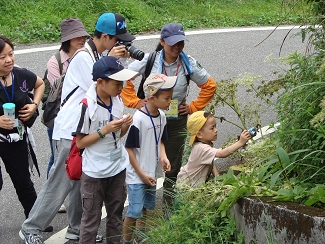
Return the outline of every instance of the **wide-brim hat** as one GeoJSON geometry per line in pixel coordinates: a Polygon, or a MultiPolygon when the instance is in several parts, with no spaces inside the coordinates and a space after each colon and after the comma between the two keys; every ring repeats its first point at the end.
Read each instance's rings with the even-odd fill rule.
{"type": "Polygon", "coordinates": [[[61,27],[61,43],[75,38],[86,36],[90,36],[87,32],[83,24],[80,19],[76,18],[68,18],[64,20],[63,20],[60,25],[61,27]]]}
{"type": "Polygon", "coordinates": [[[138,72],[130,70],[124,68],[122,64],[116,57],[112,56],[104,56],[96,62],[95,63],[94,62],[92,76],[93,74],[93,80],[95,81],[99,78],[109,78],[118,81],[125,81],[129,80],[138,74],[138,72]]]}

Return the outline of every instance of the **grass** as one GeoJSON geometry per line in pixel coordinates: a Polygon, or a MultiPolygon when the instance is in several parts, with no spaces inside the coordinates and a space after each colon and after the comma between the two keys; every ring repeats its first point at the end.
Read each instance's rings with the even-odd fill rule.
{"type": "Polygon", "coordinates": [[[1,0],[0,18],[0,33],[7,36],[16,43],[47,43],[58,42],[60,39],[60,22],[64,19],[70,17],[77,17],[82,20],[88,32],[93,33],[96,21],[100,14],[108,11],[118,13],[126,17],[129,31],[133,34],[138,34],[159,31],[164,24],[170,22],[175,22],[182,23],[185,30],[205,28],[272,25],[301,23],[306,16],[307,6],[301,3],[297,4],[294,11],[290,11],[291,6],[284,6],[283,0],[168,0],[111,0],[109,1],[99,0],[13,0],[7,1],[1,0]]]}

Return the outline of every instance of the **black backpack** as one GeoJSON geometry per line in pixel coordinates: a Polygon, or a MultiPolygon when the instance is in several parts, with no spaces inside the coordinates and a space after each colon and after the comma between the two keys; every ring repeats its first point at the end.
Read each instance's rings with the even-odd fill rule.
{"type": "MultiPolygon", "coordinates": [[[[45,88],[44,93],[41,100],[42,102],[42,110],[46,109],[45,108],[47,99],[51,89],[51,85],[47,77],[48,73],[48,69],[46,69],[43,80],[45,85],[45,88]]],[[[60,75],[61,77],[63,70],[63,66],[61,60],[60,53],[59,51],[54,55],[58,63],[60,75]]]]}
{"type": "MultiPolygon", "coordinates": [[[[63,84],[65,76],[65,74],[61,75],[61,76],[54,80],[53,86],[52,86],[47,99],[46,104],[41,121],[43,124],[49,128],[53,128],[54,126],[54,121],[57,116],[57,115],[60,110],[68,100],[79,87],[79,86],[75,87],[66,97],[61,104],[61,96],[63,84]]],[[[78,49],[70,60],[70,61],[81,51],[85,51],[89,53],[90,54],[86,48],[81,48],[83,49],[78,49]]]]}
{"type": "Polygon", "coordinates": [[[156,57],[157,51],[155,51],[150,53],[147,61],[145,71],[142,77],[137,93],[138,98],[143,99],[145,98],[143,87],[143,85],[146,79],[150,74],[152,68],[156,57]]]}
{"type": "MultiPolygon", "coordinates": [[[[137,97],[144,100],[145,96],[143,88],[143,85],[145,81],[150,74],[156,57],[157,51],[155,51],[150,53],[147,61],[144,74],[143,73],[142,77],[137,93],[137,97]]],[[[190,77],[190,76],[188,73],[186,76],[187,81],[187,85],[189,85],[190,77]]]]}

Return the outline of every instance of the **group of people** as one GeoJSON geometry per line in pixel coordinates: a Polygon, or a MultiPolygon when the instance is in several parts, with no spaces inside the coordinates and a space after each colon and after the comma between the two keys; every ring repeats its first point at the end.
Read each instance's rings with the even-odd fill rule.
{"type": "MultiPolygon", "coordinates": [[[[9,143],[1,140],[2,136],[6,137],[18,132],[14,122],[4,116],[1,105],[0,112],[0,155],[15,187],[19,199],[24,209],[26,218],[19,233],[26,244],[43,242],[40,232],[53,229],[49,225],[69,194],[68,215],[69,223],[65,238],[89,244],[102,241],[102,237],[97,234],[101,219],[101,210],[104,204],[107,212],[106,223],[106,243],[131,243],[134,236],[134,230],[145,231],[145,219],[147,211],[155,208],[156,177],[164,175],[164,211],[168,212],[173,207],[173,196],[176,182],[185,182],[193,186],[204,183],[210,174],[218,175],[212,159],[216,157],[226,157],[244,145],[251,137],[245,129],[235,144],[221,150],[213,148],[212,141],[216,140],[217,132],[215,119],[212,114],[201,111],[212,100],[217,84],[204,68],[192,57],[183,52],[186,39],[182,25],[175,23],[169,23],[163,26],[153,66],[143,85],[144,99],[137,98],[134,83],[136,76],[144,74],[149,55],[145,55],[141,61],[135,60],[125,69],[119,59],[129,58],[130,54],[123,45],[115,45],[119,42],[131,42],[136,38],[127,31],[124,17],[115,13],[104,13],[97,20],[93,38],[88,34],[80,20],[75,18],[65,19],[61,24],[61,47],[59,51],[60,61],[53,55],[48,63],[48,79],[51,83],[64,72],[65,74],[61,97],[62,101],[74,90],[72,94],[59,112],[54,123],[54,128],[47,128],[52,152],[47,179],[37,196],[31,180],[28,165],[27,144],[25,133],[23,139],[9,143]],[[73,137],[76,137],[77,146],[84,149],[82,156],[82,173],[80,181],[69,180],[65,170],[65,161],[68,155],[73,137]],[[187,128],[190,132],[193,149],[188,163],[181,169],[181,160],[185,138],[183,131],[187,128]],[[189,81],[194,82],[200,89],[197,100],[187,101],[189,81]],[[124,113],[124,106],[137,109],[134,115],[124,113]],[[123,221],[122,215],[127,194],[129,205],[123,221]],[[171,104],[176,104],[176,115],[167,113],[171,104]],[[120,139],[126,134],[125,146],[120,139]],[[107,56],[101,55],[107,50],[107,56]],[[21,154],[16,153],[19,148],[21,154]]],[[[26,69],[14,67],[14,48],[9,39],[0,36],[0,76],[1,80],[0,103],[12,102],[16,104],[16,118],[23,123],[31,117],[39,105],[44,89],[42,79],[26,69]],[[27,91],[34,90],[33,103],[25,104],[27,91]]]]}

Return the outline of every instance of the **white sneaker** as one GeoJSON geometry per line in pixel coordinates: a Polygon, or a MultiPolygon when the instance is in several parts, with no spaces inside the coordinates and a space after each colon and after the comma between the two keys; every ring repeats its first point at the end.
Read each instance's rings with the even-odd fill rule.
{"type": "Polygon", "coordinates": [[[36,234],[27,233],[25,232],[21,229],[19,232],[19,235],[22,240],[24,240],[25,244],[44,244],[43,240],[42,242],[42,237],[40,235],[36,234]]]}
{"type": "Polygon", "coordinates": [[[66,213],[67,211],[65,206],[64,205],[63,203],[58,211],[58,213],[66,213]]]}

